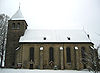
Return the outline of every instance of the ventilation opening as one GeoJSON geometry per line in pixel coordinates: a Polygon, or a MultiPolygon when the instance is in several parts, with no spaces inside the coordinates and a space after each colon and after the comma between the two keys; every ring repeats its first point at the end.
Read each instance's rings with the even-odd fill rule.
{"type": "Polygon", "coordinates": [[[42,38],[45,40],[46,40],[46,37],[42,38]]]}
{"type": "Polygon", "coordinates": [[[67,37],[68,40],[70,40],[70,37],[67,37]]]}

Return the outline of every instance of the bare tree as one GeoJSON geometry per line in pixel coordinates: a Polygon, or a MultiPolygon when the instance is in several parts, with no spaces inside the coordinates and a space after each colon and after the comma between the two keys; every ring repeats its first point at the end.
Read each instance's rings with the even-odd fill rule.
{"type": "Polygon", "coordinates": [[[99,67],[99,61],[98,54],[98,50],[100,47],[99,45],[97,48],[95,48],[92,46],[90,46],[90,50],[88,54],[87,52],[84,53],[85,57],[83,58],[82,58],[84,66],[85,65],[86,65],[89,71],[93,71],[94,73],[98,73],[99,67]]]}
{"type": "Polygon", "coordinates": [[[7,31],[8,21],[9,17],[8,16],[4,14],[0,14],[0,56],[1,62],[0,63],[0,67],[2,67],[4,58],[5,49],[6,41],[7,31]]]}

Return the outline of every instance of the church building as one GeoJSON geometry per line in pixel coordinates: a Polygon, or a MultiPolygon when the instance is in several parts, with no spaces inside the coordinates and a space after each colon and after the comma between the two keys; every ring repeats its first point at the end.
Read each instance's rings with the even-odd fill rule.
{"type": "Polygon", "coordinates": [[[85,58],[85,52],[87,53],[91,50],[90,46],[93,46],[93,44],[90,39],[89,37],[90,36],[86,34],[85,31],[81,30],[43,30],[27,29],[28,24],[27,23],[24,19],[19,7],[18,11],[12,16],[12,17],[8,22],[8,28],[7,39],[6,50],[5,67],[11,68],[15,68],[32,69],[67,69],[76,69],[78,70],[83,69],[88,67],[88,64],[84,64],[83,62],[84,62],[83,58],[85,58]]]}

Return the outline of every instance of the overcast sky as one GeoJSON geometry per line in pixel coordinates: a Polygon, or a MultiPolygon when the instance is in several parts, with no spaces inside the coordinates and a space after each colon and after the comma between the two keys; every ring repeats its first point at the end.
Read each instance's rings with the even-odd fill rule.
{"type": "Polygon", "coordinates": [[[99,43],[100,41],[100,0],[0,0],[0,13],[4,13],[10,16],[10,17],[18,10],[19,6],[19,1],[20,3],[20,7],[23,15],[28,24],[28,28],[31,29],[29,28],[36,29],[83,29],[84,26],[84,30],[88,33],[89,33],[93,41],[96,41],[94,42],[99,43]]]}

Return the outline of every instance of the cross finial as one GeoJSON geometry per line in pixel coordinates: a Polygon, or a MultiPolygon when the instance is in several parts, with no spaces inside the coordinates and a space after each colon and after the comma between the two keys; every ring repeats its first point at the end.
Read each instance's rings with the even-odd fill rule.
{"type": "Polygon", "coordinates": [[[20,8],[20,1],[19,3],[19,10],[20,8]]]}

